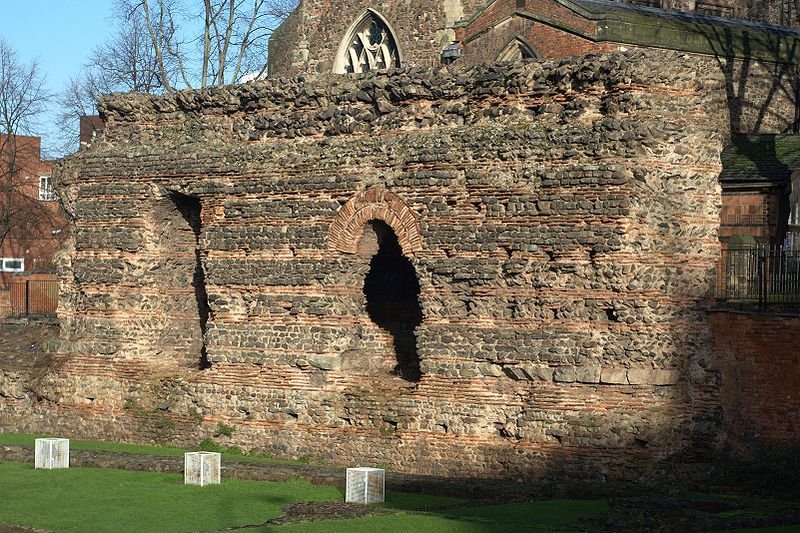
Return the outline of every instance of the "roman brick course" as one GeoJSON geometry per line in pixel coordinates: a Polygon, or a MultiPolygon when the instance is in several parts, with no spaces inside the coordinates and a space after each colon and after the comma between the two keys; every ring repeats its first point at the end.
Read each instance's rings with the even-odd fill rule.
{"type": "MultiPolygon", "coordinates": [[[[30,393],[46,399],[27,404],[5,372],[0,395],[0,428],[67,433],[87,437],[196,444],[222,423],[236,427],[231,444],[288,457],[315,457],[446,476],[524,476],[637,479],[658,461],[709,456],[718,446],[720,397],[710,329],[703,307],[713,296],[719,252],[720,155],[729,125],[729,108],[714,60],[685,54],[635,51],[594,57],[441,70],[407,69],[355,77],[291,78],[160,96],[107,96],[100,104],[108,129],[90,148],[66,159],[58,169],[68,209],[74,217],[73,248],[63,268],[61,349],[30,393]],[[364,224],[379,219],[391,228],[418,281],[422,322],[402,338],[372,319],[363,287],[376,246],[364,224]],[[421,375],[417,382],[397,372],[399,344],[413,342],[421,375]],[[199,213],[177,202],[184,197],[198,200],[199,213]]],[[[754,89],[749,105],[777,111],[789,103],[754,89]]],[[[775,111],[770,124],[785,126],[775,111]]]]}

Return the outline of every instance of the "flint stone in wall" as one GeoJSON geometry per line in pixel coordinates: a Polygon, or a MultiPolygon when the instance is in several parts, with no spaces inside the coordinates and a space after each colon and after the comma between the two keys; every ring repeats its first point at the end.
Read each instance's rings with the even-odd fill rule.
{"type": "Polygon", "coordinates": [[[479,364],[477,368],[479,373],[484,376],[491,377],[500,377],[505,375],[501,366],[496,364],[479,364]]]}
{"type": "Polygon", "coordinates": [[[342,357],[338,355],[309,354],[306,358],[307,362],[312,366],[322,370],[342,370],[342,357]]]}
{"type": "Polygon", "coordinates": [[[540,381],[553,381],[554,374],[555,370],[551,367],[543,366],[529,366],[528,371],[529,375],[540,381]]]}
{"type": "Polygon", "coordinates": [[[531,380],[532,378],[528,372],[524,369],[518,366],[504,366],[503,371],[507,376],[516,381],[527,380],[531,380]]]}
{"type": "Polygon", "coordinates": [[[28,394],[29,385],[26,385],[26,376],[18,372],[6,371],[2,371],[0,374],[0,398],[12,398],[18,400],[26,398],[28,394]]]}

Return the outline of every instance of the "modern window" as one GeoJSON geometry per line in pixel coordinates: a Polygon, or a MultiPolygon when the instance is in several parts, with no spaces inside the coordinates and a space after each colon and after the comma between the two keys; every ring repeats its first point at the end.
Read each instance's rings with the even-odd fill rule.
{"type": "Polygon", "coordinates": [[[24,258],[0,258],[0,272],[24,272],[24,258]]]}
{"type": "Polygon", "coordinates": [[[52,185],[51,176],[39,176],[39,192],[38,196],[40,201],[52,201],[56,200],[56,196],[52,185]]]}

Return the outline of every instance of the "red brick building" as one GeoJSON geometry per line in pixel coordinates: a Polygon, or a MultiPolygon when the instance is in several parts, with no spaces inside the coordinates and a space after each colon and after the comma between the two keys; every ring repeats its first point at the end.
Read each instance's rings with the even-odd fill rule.
{"type": "Polygon", "coordinates": [[[51,178],[52,163],[41,160],[41,141],[39,137],[25,136],[0,136],[0,189],[3,193],[0,202],[0,289],[7,288],[13,276],[40,270],[53,270],[53,256],[64,241],[67,224],[54,190],[51,178]]]}

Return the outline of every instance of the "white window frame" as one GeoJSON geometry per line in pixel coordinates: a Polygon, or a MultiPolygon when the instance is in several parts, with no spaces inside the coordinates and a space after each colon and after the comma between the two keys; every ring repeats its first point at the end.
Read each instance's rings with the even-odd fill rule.
{"type": "Polygon", "coordinates": [[[24,258],[0,258],[0,272],[24,272],[25,268],[25,262],[24,258]],[[9,264],[13,262],[19,262],[20,267],[10,267],[9,264]]]}
{"type": "Polygon", "coordinates": [[[40,201],[52,201],[56,200],[56,196],[52,184],[51,176],[47,175],[39,176],[39,192],[38,197],[40,201]]]}

